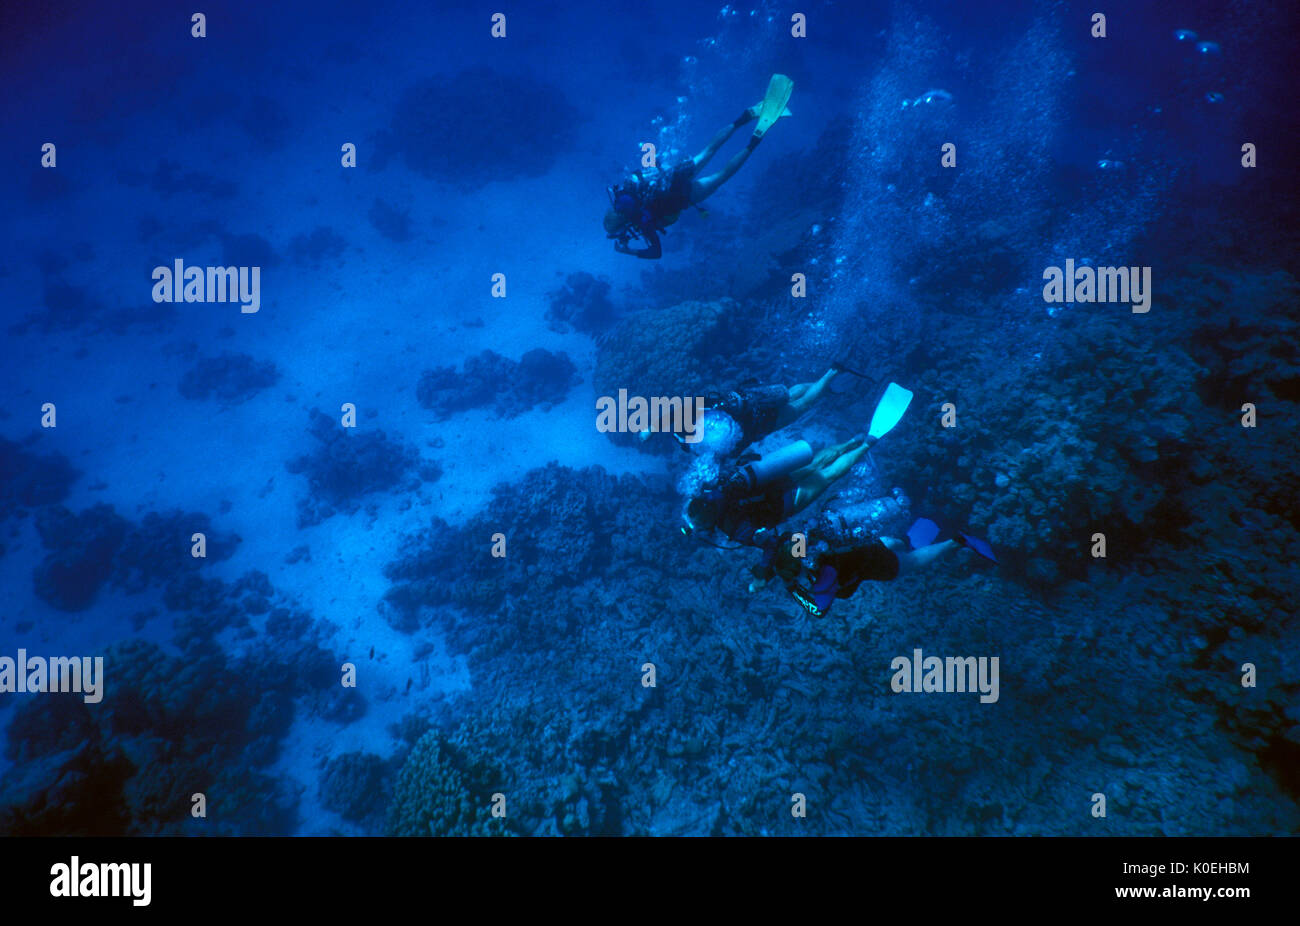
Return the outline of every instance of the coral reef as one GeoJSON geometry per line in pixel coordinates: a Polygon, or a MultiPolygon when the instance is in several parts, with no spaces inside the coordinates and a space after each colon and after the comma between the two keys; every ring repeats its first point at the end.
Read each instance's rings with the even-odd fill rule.
{"type": "MultiPolygon", "coordinates": [[[[1018,589],[1010,576],[950,569],[939,580],[901,580],[859,592],[832,622],[813,620],[777,592],[748,597],[742,583],[744,557],[691,547],[674,538],[672,496],[640,481],[551,466],[497,489],[485,511],[457,529],[441,523],[415,536],[387,572],[395,584],[385,607],[437,623],[472,663],[476,694],[432,705],[433,736],[448,744],[470,744],[513,772],[511,825],[531,834],[772,834],[804,832],[999,834],[1077,832],[1085,825],[1067,793],[1081,774],[1105,788],[1116,810],[1106,832],[1141,834],[1284,832],[1300,824],[1300,811],[1282,799],[1293,726],[1286,681],[1248,710],[1233,706],[1235,735],[1258,751],[1258,760],[1233,750],[1211,714],[1188,709],[1211,686],[1223,701],[1241,692],[1208,676],[1190,693],[1171,692],[1167,674],[1148,667],[1195,665],[1207,644],[1170,626],[1187,586],[1173,570],[1159,594],[1138,593],[1121,568],[1067,584],[1058,601],[1042,602],[1018,589]],[[1004,652],[1005,722],[991,723],[976,701],[934,717],[930,705],[888,692],[888,657],[919,640],[943,652],[1004,652]],[[794,790],[805,793],[817,812],[806,821],[792,821],[787,801],[794,790]],[[1166,788],[1154,771],[1176,754],[1186,779],[1166,788]],[[490,558],[490,533],[511,524],[506,559],[490,558]],[[657,687],[640,685],[646,662],[656,665],[657,687]],[[591,509],[589,499],[618,499],[617,510],[591,509]],[[1104,604],[1118,596],[1131,603],[1120,613],[1104,604]]],[[[1287,649],[1280,614],[1292,552],[1281,552],[1276,570],[1235,589],[1227,609],[1256,600],[1238,621],[1253,629],[1272,622],[1277,642],[1246,647],[1254,655],[1287,649]]],[[[1221,571],[1208,569],[1196,600],[1211,599],[1221,571]]],[[[1172,556],[1157,538],[1147,550],[1162,561],[1172,556]]],[[[1224,616],[1210,611],[1198,619],[1222,629],[1224,616]]],[[[1241,642],[1221,629],[1207,639],[1241,642]]],[[[1222,501],[1205,499],[1204,510],[1223,510],[1222,501]]],[[[1186,541],[1208,528],[1189,526],[1186,541]]]]}
{"type": "Polygon", "coordinates": [[[101,587],[112,575],[115,557],[127,533],[127,522],[106,505],[98,505],[76,515],[61,506],[41,511],[37,516],[37,526],[43,545],[50,551],[34,573],[34,588],[36,596],[59,610],[71,612],[83,610],[93,603],[101,587]]]}
{"type": "Polygon", "coordinates": [[[614,478],[598,467],[574,470],[553,464],[528,472],[518,484],[495,486],[490,507],[456,530],[439,521],[407,540],[398,559],[386,566],[385,573],[395,586],[385,596],[389,620],[407,628],[421,608],[452,604],[479,612],[509,615],[509,619],[487,623],[466,620],[451,631],[469,649],[481,642],[495,645],[542,646],[577,627],[578,615],[567,608],[555,613],[549,604],[554,596],[617,563],[625,567],[667,563],[651,542],[658,525],[673,517],[675,498],[666,489],[652,490],[644,481],[631,477],[614,478]],[[492,534],[506,531],[507,556],[492,557],[492,534]]]}
{"type": "Polygon", "coordinates": [[[738,305],[731,299],[707,302],[687,301],[663,310],[646,310],[627,315],[599,342],[593,385],[598,395],[617,395],[618,389],[624,388],[633,394],[648,396],[666,396],[694,394],[706,384],[735,375],[724,359],[744,349],[749,338],[737,323],[738,305]]]}
{"type": "Polygon", "coordinates": [[[389,803],[388,764],[376,754],[357,751],[339,754],[327,763],[320,777],[320,798],[323,806],[351,822],[362,823],[384,811],[389,803]]]}
{"type": "Polygon", "coordinates": [[[388,814],[388,832],[397,836],[474,836],[497,835],[507,832],[505,818],[493,819],[490,812],[490,797],[450,752],[441,736],[434,731],[424,735],[412,748],[396,778],[388,814]]]}
{"type": "Polygon", "coordinates": [[[298,652],[263,657],[262,661],[233,660],[208,648],[179,660],[152,643],[129,641],[107,648],[104,666],[112,691],[93,712],[75,696],[48,696],[23,702],[8,732],[7,754],[19,761],[0,784],[0,831],[49,835],[125,835],[194,833],[255,835],[289,832],[295,825],[294,801],[283,783],[260,770],[277,758],[277,744],[292,723],[295,697],[303,693],[298,652]],[[190,815],[192,793],[205,792],[210,802],[208,819],[193,819],[190,815]]]}
{"type": "Polygon", "coordinates": [[[441,475],[441,468],[432,461],[422,461],[417,451],[399,438],[388,438],[384,432],[345,427],[315,408],[310,413],[310,434],[318,444],[312,452],[292,459],[285,464],[289,472],[307,477],[310,493],[299,502],[299,527],[318,523],[338,512],[352,513],[358,510],[364,497],[406,484],[413,488],[421,482],[435,482],[441,475]]]}
{"type": "Polygon", "coordinates": [[[400,209],[377,197],[368,213],[369,220],[374,228],[386,239],[399,243],[405,242],[411,239],[410,215],[409,211],[400,209]]]}
{"type": "Polygon", "coordinates": [[[515,417],[537,406],[547,409],[564,400],[570,389],[579,379],[575,366],[565,352],[553,353],[541,348],[527,351],[517,363],[490,350],[468,358],[459,372],[453,367],[441,367],[423,372],[417,386],[417,398],[421,405],[444,417],[469,409],[487,406],[502,417],[515,417]]]}
{"type": "Polygon", "coordinates": [[[568,274],[562,287],[548,294],[549,303],[546,315],[548,326],[553,330],[564,332],[575,330],[589,334],[598,334],[608,328],[614,321],[615,308],[609,297],[611,287],[607,280],[597,278],[583,271],[568,274]]]}
{"type": "Polygon", "coordinates": [[[9,334],[19,336],[31,333],[46,335],[59,331],[70,331],[83,328],[93,332],[124,333],[133,326],[165,327],[177,317],[173,306],[162,304],[152,304],[137,308],[113,309],[89,288],[66,281],[56,273],[46,271],[43,297],[40,301],[41,307],[7,328],[9,334]]]}
{"type": "Polygon", "coordinates": [[[136,769],[120,749],[101,747],[87,740],[66,750],[34,757],[26,757],[0,781],[0,834],[7,836],[83,836],[124,835],[131,830],[133,811],[122,792],[136,769]]]}
{"type": "Polygon", "coordinates": [[[180,394],[187,399],[203,399],[214,397],[223,401],[235,403],[246,401],[261,391],[272,387],[280,380],[280,372],[272,361],[259,361],[247,354],[230,352],[224,352],[220,356],[201,359],[184,374],[179,385],[180,394]]]}
{"type": "Polygon", "coordinates": [[[908,384],[917,394],[906,426],[891,434],[889,452],[881,455],[889,472],[897,474],[919,505],[984,530],[995,546],[1013,553],[1042,579],[1055,582],[1060,568],[1079,569],[1078,544],[1086,543],[1094,529],[1139,530],[1168,493],[1167,474],[1185,463],[1198,444],[1192,422],[1203,414],[1195,387],[1203,369],[1178,346],[1153,343],[1150,333],[1099,314],[1079,311],[1021,326],[1012,336],[1039,348],[1021,348],[1023,364],[998,364],[1010,346],[982,335],[978,321],[946,315],[920,352],[915,346],[908,361],[924,371],[908,384]],[[941,427],[942,407],[950,401],[956,407],[957,427],[941,427]]]}
{"type": "Polygon", "coordinates": [[[1290,273],[1239,271],[1193,263],[1161,289],[1161,304],[1177,308],[1188,351],[1209,371],[1199,390],[1204,401],[1239,412],[1241,403],[1251,401],[1260,407],[1260,415],[1271,415],[1281,402],[1300,403],[1300,323],[1294,318],[1294,308],[1300,301],[1300,285],[1290,273]]]}
{"type": "Polygon", "coordinates": [[[38,507],[57,504],[65,499],[72,484],[81,475],[61,453],[40,454],[24,449],[22,444],[0,437],[0,521],[16,516],[20,516],[38,507]]]}
{"type": "MultiPolygon", "coordinates": [[[[619,388],[640,396],[680,396],[703,395],[725,383],[738,382],[758,374],[759,370],[744,364],[752,333],[736,301],[725,298],[714,301],[687,301],[661,310],[643,310],[625,316],[599,340],[593,382],[595,395],[617,396],[619,388]]],[[[652,454],[667,454],[675,452],[671,441],[640,441],[632,434],[614,432],[607,435],[612,441],[652,454]]]]}
{"type": "Polygon", "coordinates": [[[343,255],[347,246],[346,240],[331,227],[319,226],[309,234],[294,235],[289,244],[289,255],[296,262],[318,266],[325,261],[338,261],[343,255]]]}
{"type": "Polygon", "coordinates": [[[218,228],[207,225],[196,228],[196,232],[204,238],[213,234],[220,240],[223,251],[222,261],[225,266],[248,267],[258,266],[264,270],[277,266],[281,263],[281,259],[267,239],[255,233],[249,233],[238,235],[226,232],[218,228]]]}
{"type": "Polygon", "coordinates": [[[108,505],[99,504],[76,514],[58,504],[38,510],[36,526],[47,555],[34,572],[35,595],[61,611],[79,611],[91,606],[106,581],[133,594],[154,583],[161,584],[194,576],[203,563],[225,560],[233,554],[241,538],[215,531],[207,515],[192,513],[147,513],[139,525],[129,522],[108,505]],[[191,556],[191,539],[193,532],[204,532],[208,538],[206,559],[191,556]]]}

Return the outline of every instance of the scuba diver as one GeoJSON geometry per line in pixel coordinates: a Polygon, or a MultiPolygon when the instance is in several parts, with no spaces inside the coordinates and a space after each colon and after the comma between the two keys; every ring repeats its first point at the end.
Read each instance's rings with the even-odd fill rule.
{"type": "MultiPolygon", "coordinates": [[[[835,362],[817,381],[790,386],[776,385],[761,386],[751,381],[723,394],[705,394],[704,439],[694,445],[697,450],[716,454],[720,457],[729,457],[794,422],[819,400],[835,377],[849,368],[835,362]]],[[[679,437],[679,445],[688,453],[692,446],[679,437]]]]}
{"type": "Polygon", "coordinates": [[[792,535],[786,533],[776,545],[766,552],[761,563],[751,569],[756,579],[748,588],[751,593],[763,587],[775,577],[780,577],[788,592],[814,617],[824,616],[837,598],[849,598],[863,581],[891,581],[905,571],[910,572],[923,567],[956,545],[953,541],[935,544],[920,551],[908,551],[894,538],[880,538],[842,552],[826,551],[811,559],[794,556],[792,535]]]}
{"type": "Polygon", "coordinates": [[[618,185],[607,188],[611,207],[604,217],[606,237],[614,240],[617,251],[645,259],[658,259],[663,255],[659,234],[676,221],[686,208],[699,205],[736,173],[778,118],[791,115],[786,106],[793,89],[793,82],[783,74],[773,74],[763,101],[747,109],[732,123],[722,128],[706,148],[692,158],[674,167],[652,168],[634,173],[632,177],[618,185]],[[736,130],[754,120],[758,121],[746,147],[734,155],[720,171],[701,179],[696,173],[711,159],[736,130]],[[628,245],[634,238],[646,241],[645,248],[633,249],[628,245]]]}
{"type": "Polygon", "coordinates": [[[921,571],[951,550],[963,545],[996,565],[996,556],[988,542],[957,530],[945,531],[933,520],[919,517],[907,531],[907,542],[885,535],[842,549],[829,548],[811,558],[795,555],[794,534],[787,532],[774,544],[768,546],[760,563],[750,570],[756,579],[748,586],[751,593],[763,587],[775,577],[780,577],[787,590],[803,608],[816,617],[825,616],[836,599],[846,599],[852,596],[863,581],[893,581],[897,576],[921,571]]]}
{"type": "Polygon", "coordinates": [[[738,544],[764,547],[775,543],[774,529],[786,520],[810,506],[837,480],[846,474],[877,441],[891,430],[901,419],[911,401],[912,393],[895,383],[890,383],[875,409],[868,432],[814,454],[807,441],[798,441],[764,457],[747,463],[691,499],[685,511],[686,533],[703,530],[717,530],[738,544]]]}
{"type": "Polygon", "coordinates": [[[774,540],[772,531],[786,520],[808,507],[836,480],[843,476],[870,447],[867,437],[860,435],[814,454],[809,443],[801,440],[737,469],[719,486],[690,500],[685,515],[691,530],[717,530],[736,543],[761,547],[774,540]]]}

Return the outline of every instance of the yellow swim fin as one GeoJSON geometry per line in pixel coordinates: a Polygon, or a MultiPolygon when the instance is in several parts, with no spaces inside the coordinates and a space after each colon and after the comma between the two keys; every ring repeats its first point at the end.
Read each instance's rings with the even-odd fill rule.
{"type": "Polygon", "coordinates": [[[793,81],[785,75],[775,73],[771,78],[758,117],[758,121],[753,133],[754,139],[761,139],[768,129],[781,117],[790,115],[787,105],[793,90],[793,81]]]}

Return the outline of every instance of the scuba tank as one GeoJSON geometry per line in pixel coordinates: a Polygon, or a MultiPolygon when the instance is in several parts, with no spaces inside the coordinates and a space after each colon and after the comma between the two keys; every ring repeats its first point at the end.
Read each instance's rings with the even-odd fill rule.
{"type": "Polygon", "coordinates": [[[807,441],[799,440],[763,457],[742,466],[726,480],[722,492],[727,495],[744,496],[756,494],[756,490],[777,480],[809,464],[813,458],[813,451],[807,441]]]}
{"type": "Polygon", "coordinates": [[[910,521],[910,502],[900,489],[895,488],[890,496],[846,502],[842,499],[832,508],[823,509],[807,526],[808,536],[823,540],[833,547],[861,545],[881,536],[903,536],[910,521]]]}

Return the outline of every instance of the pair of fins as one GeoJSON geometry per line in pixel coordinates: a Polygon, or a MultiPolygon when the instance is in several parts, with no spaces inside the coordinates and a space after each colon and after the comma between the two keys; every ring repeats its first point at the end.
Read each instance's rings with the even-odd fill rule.
{"type": "MultiPolygon", "coordinates": [[[[943,531],[937,523],[927,518],[918,518],[907,532],[908,542],[914,550],[927,546],[935,542],[943,531]]],[[[954,529],[953,536],[980,556],[995,564],[999,563],[991,546],[987,541],[954,529]]]]}
{"type": "Polygon", "coordinates": [[[773,74],[764,99],[757,107],[757,124],[753,132],[753,140],[760,140],[778,119],[792,115],[787,105],[793,90],[793,81],[787,76],[780,74],[773,74]]]}

